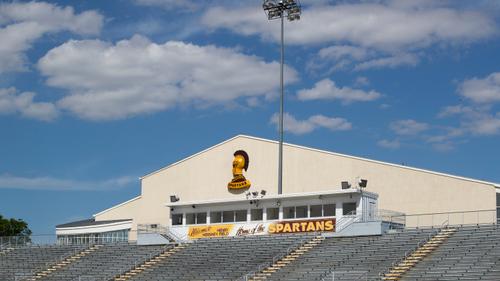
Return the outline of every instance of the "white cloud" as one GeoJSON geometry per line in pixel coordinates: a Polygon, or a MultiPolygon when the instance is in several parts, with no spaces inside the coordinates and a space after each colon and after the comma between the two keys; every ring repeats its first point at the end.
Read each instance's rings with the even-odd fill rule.
{"type": "Polygon", "coordinates": [[[103,17],[95,11],[86,11],[76,15],[72,7],[62,7],[44,2],[5,2],[0,4],[0,46],[0,73],[26,70],[26,59],[25,52],[32,47],[33,42],[46,34],[67,31],[82,35],[94,35],[99,33],[103,23],[103,17]]]}
{"type": "Polygon", "coordinates": [[[327,79],[323,79],[315,84],[313,88],[309,89],[305,89],[299,90],[297,95],[300,100],[339,100],[346,104],[354,102],[370,101],[380,98],[381,94],[373,90],[369,91],[365,91],[358,89],[354,89],[347,87],[337,87],[334,81],[327,79]]]}
{"type": "Polygon", "coordinates": [[[365,58],[369,55],[369,51],[365,48],[345,45],[338,45],[334,46],[323,48],[318,52],[318,56],[322,59],[332,59],[337,60],[344,57],[348,57],[357,60],[361,60],[365,58]]]}
{"type": "Polygon", "coordinates": [[[384,139],[379,141],[378,140],[377,145],[378,145],[382,147],[392,149],[396,149],[400,148],[401,144],[400,144],[399,140],[396,139],[391,141],[392,140],[388,140],[384,139]]]}
{"type": "MultiPolygon", "coordinates": [[[[153,113],[181,104],[192,104],[205,107],[216,104],[228,104],[241,97],[249,98],[258,96],[267,97],[279,87],[276,75],[279,71],[279,64],[275,62],[265,62],[260,58],[243,54],[231,49],[208,46],[201,46],[175,41],[170,41],[163,44],[156,44],[141,36],[135,36],[129,40],[125,40],[112,44],[97,40],[70,41],[49,51],[38,63],[39,70],[47,77],[47,85],[69,90],[69,95],[58,101],[58,106],[70,111],[84,119],[101,120],[120,119],[135,115],[153,113]]],[[[298,80],[295,70],[285,67],[286,84],[298,80]]]]}
{"type": "Polygon", "coordinates": [[[151,6],[164,8],[164,9],[168,10],[179,9],[177,8],[192,10],[199,7],[199,4],[196,4],[195,1],[189,0],[134,0],[134,2],[138,5],[151,6]]]}
{"type": "MultiPolygon", "coordinates": [[[[311,132],[319,128],[324,128],[328,129],[332,131],[340,131],[349,130],[352,128],[352,124],[343,118],[329,117],[322,115],[314,115],[304,120],[297,120],[295,117],[288,113],[285,113],[283,121],[284,121],[284,130],[297,135],[306,134],[311,132]]],[[[271,118],[270,122],[273,124],[279,125],[279,114],[274,114],[271,118]]]]}
{"type": "MultiPolygon", "coordinates": [[[[435,46],[443,47],[450,46],[462,46],[494,36],[497,32],[497,24],[491,13],[455,6],[452,0],[437,4],[433,1],[353,1],[356,3],[343,4],[350,1],[342,1],[336,5],[328,5],[322,0],[320,4],[304,5],[301,21],[286,23],[286,44],[314,46],[325,44],[331,45],[320,50],[317,56],[308,62],[307,69],[314,72],[325,67],[327,73],[348,69],[359,71],[375,68],[407,66],[413,66],[419,63],[424,48],[435,46]]],[[[267,41],[280,42],[280,24],[267,21],[259,5],[238,7],[226,7],[220,5],[207,10],[200,22],[212,30],[225,29],[246,36],[258,36],[267,41]]]]}
{"type": "Polygon", "coordinates": [[[464,122],[464,126],[471,132],[476,135],[495,135],[500,134],[500,111],[495,115],[486,114],[482,114],[477,118],[468,120],[464,122]]]}
{"type": "Polygon", "coordinates": [[[57,118],[58,112],[54,104],[47,102],[34,102],[35,93],[29,92],[18,93],[15,88],[0,88],[0,114],[12,114],[19,113],[23,116],[29,118],[36,119],[44,121],[49,121],[57,118]]]}
{"type": "Polygon", "coordinates": [[[471,113],[475,110],[472,107],[460,105],[457,105],[453,106],[447,106],[442,109],[438,114],[439,119],[440,118],[444,118],[447,117],[462,114],[466,114],[471,113]]]}
{"type": "Polygon", "coordinates": [[[79,181],[75,180],[50,177],[23,177],[4,174],[0,176],[0,189],[14,189],[37,190],[56,190],[65,191],[88,190],[111,190],[120,189],[130,185],[133,183],[138,183],[137,177],[125,176],[99,181],[79,181]]]}
{"type": "Polygon", "coordinates": [[[429,125],[425,123],[421,123],[411,119],[406,119],[408,120],[399,120],[391,123],[390,126],[391,130],[393,130],[396,134],[401,135],[416,135],[420,133],[429,129],[429,125]]]}
{"type": "Polygon", "coordinates": [[[363,76],[358,76],[360,77],[356,77],[355,81],[355,85],[362,86],[366,86],[370,84],[370,82],[368,78],[363,76]]]}
{"type": "Polygon", "coordinates": [[[491,74],[484,78],[475,78],[467,80],[461,83],[458,90],[459,94],[466,98],[467,98],[476,103],[494,103],[500,101],[500,72],[491,73],[491,74]]]}
{"type": "Polygon", "coordinates": [[[376,68],[393,68],[406,65],[410,66],[414,66],[418,64],[419,59],[416,55],[412,54],[399,54],[393,56],[371,59],[358,64],[354,68],[354,70],[357,71],[376,68]]]}
{"type": "MultiPolygon", "coordinates": [[[[301,21],[290,23],[287,32],[287,43],[296,44],[313,44],[333,42],[346,42],[353,45],[381,50],[412,49],[428,46],[435,43],[450,42],[462,43],[486,38],[495,33],[496,27],[495,20],[488,15],[475,12],[442,7],[411,5],[396,5],[392,3],[367,3],[345,4],[330,6],[326,5],[307,7],[303,11],[301,21]]],[[[279,24],[267,21],[259,5],[253,7],[232,8],[216,7],[208,9],[201,22],[211,29],[224,28],[243,35],[258,35],[267,40],[279,41],[279,24]]]]}

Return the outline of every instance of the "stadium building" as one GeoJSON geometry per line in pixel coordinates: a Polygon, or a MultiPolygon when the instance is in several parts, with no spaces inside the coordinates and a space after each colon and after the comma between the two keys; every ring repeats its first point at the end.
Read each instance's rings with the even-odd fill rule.
{"type": "Polygon", "coordinates": [[[242,135],[238,135],[184,159],[141,177],[141,195],[95,214],[92,219],[64,224],[56,226],[56,233],[59,241],[87,241],[99,239],[136,241],[144,233],[163,232],[175,240],[230,236],[315,232],[329,232],[333,235],[342,231],[342,224],[379,221],[376,226],[362,227],[356,230],[356,235],[361,235],[366,231],[382,231],[395,225],[414,227],[450,224],[469,224],[496,223],[500,215],[500,185],[494,183],[357,157],[290,144],[284,144],[283,193],[277,194],[277,164],[278,146],[276,141],[242,135]]]}

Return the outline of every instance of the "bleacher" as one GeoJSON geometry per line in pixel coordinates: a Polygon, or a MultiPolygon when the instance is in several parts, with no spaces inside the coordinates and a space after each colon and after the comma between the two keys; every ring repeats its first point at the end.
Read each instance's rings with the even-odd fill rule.
{"type": "Polygon", "coordinates": [[[53,245],[49,246],[31,246],[17,247],[0,255],[0,280],[4,281],[15,280],[17,276],[23,276],[30,275],[48,265],[56,262],[64,257],[84,250],[87,246],[68,246],[53,245]]]}
{"type": "Polygon", "coordinates": [[[332,275],[328,274],[333,270],[345,275],[349,272],[365,272],[368,280],[380,280],[379,273],[389,267],[395,262],[404,257],[405,252],[413,250],[419,242],[426,240],[431,234],[437,231],[429,228],[424,230],[406,230],[401,232],[379,236],[353,237],[335,238],[333,237],[325,239],[322,244],[304,255],[293,263],[272,275],[268,280],[321,280],[332,275]]]}
{"type": "Polygon", "coordinates": [[[118,273],[129,270],[137,264],[141,264],[169,248],[169,246],[140,246],[127,244],[105,244],[97,250],[75,261],[45,277],[41,280],[53,281],[72,280],[77,280],[81,277],[86,277],[83,279],[94,280],[110,280],[118,273]]]}
{"type": "MultiPolygon", "coordinates": [[[[203,239],[187,244],[183,248],[133,276],[130,280],[143,281],[190,280],[236,280],[250,272],[258,270],[260,265],[269,265],[275,257],[286,254],[288,250],[295,249],[315,236],[315,234],[303,234],[299,235],[272,235],[203,239]]],[[[362,280],[381,280],[380,273],[387,271],[391,266],[439,231],[438,229],[408,229],[403,231],[376,236],[344,237],[329,237],[290,263],[268,276],[266,280],[332,280],[331,270],[336,271],[335,280],[354,280],[351,273],[361,272],[362,280]]],[[[407,272],[400,281],[420,280],[424,281],[437,280],[449,281],[460,280],[500,280],[500,227],[495,225],[457,227],[457,231],[435,250],[407,272]]],[[[85,281],[111,280],[173,247],[173,245],[164,246],[141,246],[123,243],[124,244],[105,244],[93,251],[37,280],[64,281],[80,280],[85,281]]],[[[0,253],[0,281],[26,280],[21,276],[31,276],[35,273],[88,248],[88,246],[25,246],[6,251],[0,253]]]]}
{"type": "Polygon", "coordinates": [[[484,280],[496,281],[500,280],[500,227],[497,225],[485,225],[481,226],[466,226],[462,227],[442,245],[408,272],[404,276],[402,280],[406,281],[421,280],[484,280]]]}
{"type": "Polygon", "coordinates": [[[130,280],[164,281],[169,280],[235,280],[249,272],[256,269],[261,264],[272,261],[273,257],[285,252],[289,247],[299,247],[306,240],[312,239],[315,235],[285,235],[263,236],[250,236],[230,238],[216,238],[199,240],[168,259],[130,280]]]}

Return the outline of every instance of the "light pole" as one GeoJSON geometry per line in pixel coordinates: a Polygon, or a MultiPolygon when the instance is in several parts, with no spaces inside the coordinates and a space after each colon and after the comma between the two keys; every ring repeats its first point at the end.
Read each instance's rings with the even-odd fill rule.
{"type": "Polygon", "coordinates": [[[278,173],[278,194],[282,194],[283,157],[283,137],[284,123],[283,119],[284,111],[284,43],[284,20],[285,16],[289,21],[300,20],[301,9],[299,0],[263,0],[263,8],[266,13],[269,20],[280,19],[281,21],[281,44],[280,67],[280,104],[279,127],[279,150],[278,173]]]}

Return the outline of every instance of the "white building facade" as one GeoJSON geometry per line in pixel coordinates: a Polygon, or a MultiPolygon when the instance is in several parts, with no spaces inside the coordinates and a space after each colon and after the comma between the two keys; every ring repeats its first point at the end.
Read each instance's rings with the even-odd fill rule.
{"type": "MultiPolygon", "coordinates": [[[[344,203],[356,203],[356,210],[360,208],[361,196],[359,183],[363,178],[367,183],[363,191],[376,197],[377,208],[406,214],[406,225],[417,226],[425,223],[435,225],[442,223],[496,223],[499,203],[500,185],[489,182],[404,166],[288,144],[284,144],[283,195],[277,195],[277,166],[278,144],[274,141],[248,136],[239,135],[142,177],[141,182],[141,194],[135,198],[95,214],[93,220],[99,222],[122,220],[129,222],[122,230],[127,230],[129,240],[134,241],[137,236],[138,225],[169,226],[183,229],[183,235],[189,232],[189,226],[198,226],[198,221],[207,224],[224,224],[224,210],[229,224],[239,223],[252,224],[252,211],[256,205],[251,206],[248,193],[258,194],[262,215],[253,212],[256,217],[262,216],[262,221],[267,223],[271,212],[272,218],[276,218],[276,211],[267,211],[279,202],[277,217],[274,221],[289,220],[317,219],[318,205],[321,205],[322,219],[335,218],[344,213],[344,203]],[[227,189],[232,177],[233,152],[243,150],[249,155],[249,167],[243,175],[253,183],[249,189],[241,190],[227,189]],[[346,195],[359,196],[359,201],[349,202],[344,200],[346,195]],[[335,215],[323,216],[325,205],[328,213],[335,204],[335,215]],[[288,217],[286,207],[294,207],[294,218],[288,217]],[[334,198],[331,203],[319,195],[334,198]],[[220,214],[220,222],[211,216],[220,214]],[[229,219],[229,211],[233,211],[233,219],[229,219]],[[292,201],[294,206],[285,206],[292,201]],[[259,198],[262,191],[265,195],[259,198]]],[[[68,229],[62,225],[57,227],[58,235],[64,236],[68,229]]],[[[87,233],[84,226],[79,234],[87,233]]],[[[362,206],[365,211],[370,206],[362,206]]],[[[353,205],[346,205],[348,210],[353,205]]]]}

